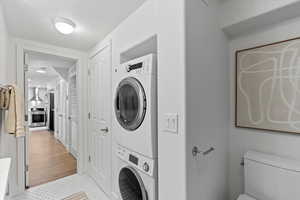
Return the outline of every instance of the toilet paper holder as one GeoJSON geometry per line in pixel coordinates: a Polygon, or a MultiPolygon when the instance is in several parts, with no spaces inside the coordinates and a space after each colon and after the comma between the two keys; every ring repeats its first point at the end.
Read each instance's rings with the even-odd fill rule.
{"type": "Polygon", "coordinates": [[[213,147],[209,148],[208,150],[204,151],[198,150],[200,149],[196,146],[194,146],[192,150],[192,154],[195,158],[198,154],[201,154],[205,156],[209,154],[215,150],[215,148],[213,147]]]}

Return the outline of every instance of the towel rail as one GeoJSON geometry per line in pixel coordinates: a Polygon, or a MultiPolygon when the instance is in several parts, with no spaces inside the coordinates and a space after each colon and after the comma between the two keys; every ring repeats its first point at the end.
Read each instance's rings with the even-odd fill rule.
{"type": "Polygon", "coordinates": [[[9,88],[13,86],[9,85],[6,85],[0,84],[0,89],[11,89],[9,88]]]}

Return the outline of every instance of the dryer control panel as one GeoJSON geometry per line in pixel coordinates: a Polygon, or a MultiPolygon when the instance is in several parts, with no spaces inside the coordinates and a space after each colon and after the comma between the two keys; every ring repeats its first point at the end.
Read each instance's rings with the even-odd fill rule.
{"type": "Polygon", "coordinates": [[[127,75],[128,73],[135,74],[147,75],[152,74],[157,74],[156,54],[150,54],[139,58],[137,58],[135,59],[122,64],[122,68],[121,71],[125,72],[127,75]]]}
{"type": "Polygon", "coordinates": [[[155,168],[154,169],[155,163],[153,159],[150,159],[137,153],[129,150],[121,146],[118,146],[117,148],[117,152],[116,152],[118,157],[129,164],[130,165],[136,168],[142,172],[150,176],[153,176],[155,168]]]}

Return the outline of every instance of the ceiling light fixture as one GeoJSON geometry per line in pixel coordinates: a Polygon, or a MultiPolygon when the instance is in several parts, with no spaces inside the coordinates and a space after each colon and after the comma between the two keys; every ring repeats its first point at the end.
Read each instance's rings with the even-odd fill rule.
{"type": "Polygon", "coordinates": [[[47,68],[39,68],[41,69],[37,69],[36,72],[44,74],[47,72],[46,69],[47,68]]]}
{"type": "Polygon", "coordinates": [[[59,17],[54,20],[54,22],[55,28],[61,33],[67,35],[73,33],[76,27],[75,23],[72,21],[68,19],[59,17]]]}
{"type": "Polygon", "coordinates": [[[46,71],[42,70],[38,70],[35,72],[42,73],[46,73],[46,71]]]}

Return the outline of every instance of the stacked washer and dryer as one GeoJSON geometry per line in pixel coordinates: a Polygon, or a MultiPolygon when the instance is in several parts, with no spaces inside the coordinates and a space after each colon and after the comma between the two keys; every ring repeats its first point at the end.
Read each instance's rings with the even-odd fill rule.
{"type": "Polygon", "coordinates": [[[130,61],[123,64],[115,71],[115,85],[114,108],[115,114],[112,121],[116,141],[118,145],[116,150],[117,162],[117,180],[113,181],[118,184],[120,200],[157,200],[158,178],[158,173],[157,130],[157,60],[155,54],[151,54],[130,61]]]}

